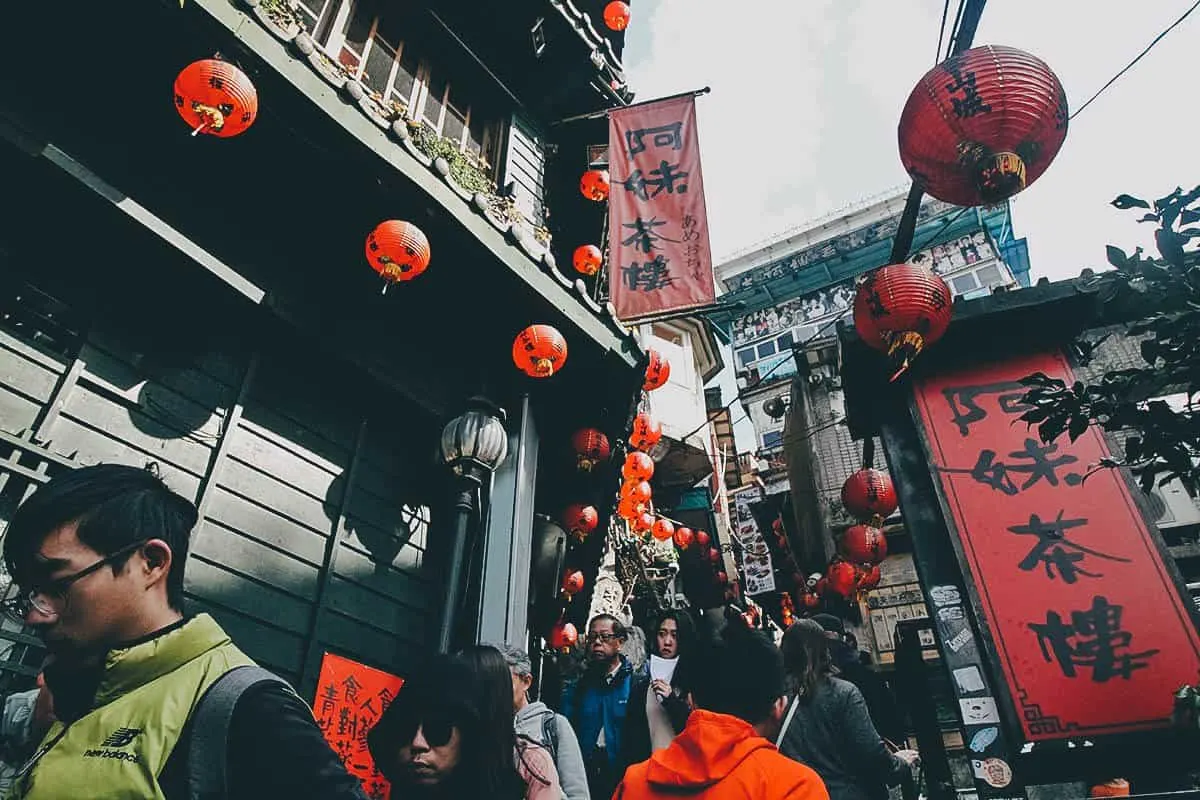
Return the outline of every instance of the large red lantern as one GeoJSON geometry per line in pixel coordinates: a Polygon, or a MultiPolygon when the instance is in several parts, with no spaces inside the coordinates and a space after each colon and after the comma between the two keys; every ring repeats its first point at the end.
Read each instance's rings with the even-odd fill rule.
{"type": "Polygon", "coordinates": [[[847,529],[842,538],[842,552],[849,561],[858,564],[879,564],[887,555],[887,541],[884,532],[878,528],[863,524],[858,524],[847,529]]]}
{"type": "Polygon", "coordinates": [[[519,333],[514,341],[512,353],[514,362],[526,375],[536,378],[550,377],[565,364],[568,352],[566,340],[552,325],[536,324],[528,327],[519,333]]]}
{"type": "Polygon", "coordinates": [[[583,573],[578,570],[566,570],[563,575],[560,587],[561,593],[569,599],[579,592],[583,590],[585,583],[585,578],[583,573]]]}
{"type": "Polygon", "coordinates": [[[850,475],[842,487],[841,494],[843,505],[850,514],[859,519],[878,517],[884,520],[898,508],[898,502],[894,486],[889,476],[881,470],[870,468],[863,468],[850,475]]]}
{"type": "Polygon", "coordinates": [[[596,529],[599,520],[597,510],[591,505],[577,503],[569,506],[565,509],[560,519],[572,536],[581,541],[596,529]]]}
{"type": "Polygon", "coordinates": [[[635,418],[629,440],[630,444],[635,448],[642,451],[646,451],[652,448],[661,440],[662,434],[661,425],[647,413],[641,412],[635,418]]]}
{"type": "Polygon", "coordinates": [[[708,552],[708,557],[709,561],[715,564],[720,560],[720,552],[715,548],[710,548],[708,552]]]}
{"type": "Polygon", "coordinates": [[[581,193],[587,198],[596,202],[603,202],[608,198],[610,189],[610,176],[608,170],[587,170],[581,178],[580,185],[581,193]]]}
{"type": "Polygon", "coordinates": [[[873,348],[887,353],[892,363],[893,381],[907,370],[912,359],[926,346],[935,342],[944,335],[952,316],[952,297],[950,289],[943,279],[926,268],[911,264],[892,264],[870,273],[857,287],[853,309],[854,325],[862,340],[873,348]]]}
{"type": "Polygon", "coordinates": [[[932,196],[957,206],[977,206],[999,203],[1034,182],[1050,165],[1066,138],[1069,114],[1066,95],[1057,77],[1043,61],[1021,50],[999,46],[980,46],[955,55],[930,70],[915,87],[902,112],[898,132],[901,160],[907,172],[932,196]]]}
{"type": "Polygon", "coordinates": [[[643,387],[644,391],[652,391],[662,387],[669,380],[670,372],[670,363],[656,350],[650,349],[646,352],[650,359],[646,369],[643,387]]]}
{"type": "Polygon", "coordinates": [[[597,464],[607,460],[611,451],[609,441],[606,435],[598,429],[592,428],[584,428],[575,432],[572,437],[572,446],[576,455],[578,468],[583,471],[589,471],[597,464]]]}
{"type": "Polygon", "coordinates": [[[644,504],[649,502],[652,497],[652,487],[647,481],[638,481],[626,483],[622,488],[621,493],[622,499],[628,498],[635,502],[644,504]]]}
{"type": "Polygon", "coordinates": [[[557,651],[564,652],[568,651],[575,645],[578,640],[578,635],[577,630],[572,623],[559,619],[552,628],[547,638],[551,648],[557,651]]]}
{"type": "Polygon", "coordinates": [[[257,91],[250,79],[238,67],[219,59],[203,59],[190,64],[179,73],[174,83],[174,103],[179,114],[192,129],[192,136],[203,133],[223,138],[233,137],[247,130],[256,119],[258,108],[257,91]]]}
{"type": "Polygon", "coordinates": [[[845,561],[835,561],[829,565],[825,577],[827,590],[843,597],[850,597],[856,588],[858,574],[854,565],[845,561]]]}
{"type": "Polygon", "coordinates": [[[601,268],[603,257],[601,249],[594,245],[589,244],[578,247],[573,254],[573,265],[577,272],[590,276],[595,275],[601,268]]]}
{"type": "Polygon", "coordinates": [[[628,4],[619,0],[613,0],[605,6],[603,14],[605,23],[611,30],[619,32],[624,30],[628,27],[631,17],[631,10],[628,4]]]}
{"type": "Polygon", "coordinates": [[[686,550],[692,543],[694,539],[693,531],[689,528],[681,526],[675,530],[673,537],[673,541],[676,547],[680,550],[686,550]]]}
{"type": "Polygon", "coordinates": [[[698,531],[695,535],[695,541],[698,547],[702,549],[707,547],[710,543],[710,536],[704,531],[698,531]]]}
{"type": "Polygon", "coordinates": [[[857,584],[860,591],[865,592],[877,587],[881,580],[881,570],[879,564],[875,564],[868,566],[863,566],[859,567],[857,584]]]}
{"type": "Polygon", "coordinates": [[[654,525],[655,519],[651,514],[644,512],[635,516],[629,520],[631,526],[636,533],[646,533],[651,531],[654,525]]]}
{"type": "Polygon", "coordinates": [[[621,518],[627,520],[631,520],[647,510],[646,504],[628,496],[622,496],[617,505],[617,515],[621,518]]]}
{"type": "Polygon", "coordinates": [[[417,226],[409,222],[398,220],[388,220],[379,224],[367,237],[365,249],[367,259],[370,265],[385,281],[384,292],[392,283],[410,281],[425,271],[430,261],[430,247],[427,237],[417,226]]]}
{"type": "Polygon", "coordinates": [[[670,540],[674,536],[675,530],[674,524],[668,520],[661,518],[655,521],[651,529],[651,534],[653,538],[659,541],[665,541],[670,540]]]}
{"type": "Polygon", "coordinates": [[[639,452],[632,452],[627,455],[622,468],[622,476],[627,481],[649,481],[654,473],[654,464],[653,459],[645,453],[639,452]]]}

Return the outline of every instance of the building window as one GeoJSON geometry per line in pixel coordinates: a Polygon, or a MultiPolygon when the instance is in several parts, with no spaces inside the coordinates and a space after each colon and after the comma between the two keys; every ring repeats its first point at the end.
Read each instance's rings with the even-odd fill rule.
{"type": "Polygon", "coordinates": [[[682,333],[677,330],[667,326],[659,324],[653,324],[651,330],[653,336],[661,340],[675,345],[681,347],[685,346],[682,333]]]}
{"type": "Polygon", "coordinates": [[[951,285],[954,294],[959,295],[980,287],[973,273],[968,273],[951,279],[951,285]]]}
{"type": "Polygon", "coordinates": [[[490,170],[494,170],[494,149],[499,140],[495,124],[472,106],[467,88],[453,85],[418,49],[415,42],[405,40],[395,22],[397,17],[384,17],[377,13],[377,4],[363,0],[354,4],[332,0],[301,0],[301,16],[311,20],[314,39],[371,92],[385,109],[403,113],[406,118],[419,121],[435,133],[456,143],[461,151],[478,157],[490,170]]]}
{"type": "Polygon", "coordinates": [[[759,358],[764,358],[774,354],[776,352],[774,340],[762,343],[757,346],[757,353],[759,358]]]}
{"type": "Polygon", "coordinates": [[[999,266],[993,264],[981,268],[975,273],[981,285],[986,286],[996,286],[1001,285],[1004,281],[999,266]]]}
{"type": "Polygon", "coordinates": [[[737,352],[737,356],[739,364],[742,368],[748,367],[756,361],[756,356],[755,349],[751,347],[737,352]]]}
{"type": "Polygon", "coordinates": [[[773,449],[782,447],[783,443],[783,431],[775,431],[773,432],[765,432],[762,436],[763,449],[773,449]]]}
{"type": "Polygon", "coordinates": [[[789,332],[781,335],[776,341],[779,352],[783,352],[792,348],[795,343],[795,339],[793,333],[789,332]]]}

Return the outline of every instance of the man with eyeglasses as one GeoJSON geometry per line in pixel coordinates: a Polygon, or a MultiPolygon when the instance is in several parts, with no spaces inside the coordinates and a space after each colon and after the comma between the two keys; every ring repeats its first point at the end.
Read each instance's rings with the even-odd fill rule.
{"type": "Polygon", "coordinates": [[[635,678],[633,667],[619,651],[627,638],[626,628],[620,620],[610,614],[599,614],[591,620],[586,638],[587,666],[581,677],[565,686],[560,711],[571,723],[577,735],[587,772],[590,797],[610,798],[626,767],[622,758],[622,736],[631,689],[635,678]]]}
{"type": "Polygon", "coordinates": [[[169,489],[152,471],[117,465],[97,465],[59,475],[35,492],[15,512],[4,535],[3,556],[12,579],[3,608],[42,635],[50,655],[44,673],[57,718],[18,774],[11,797],[38,800],[138,797],[186,800],[194,772],[225,774],[225,798],[301,797],[364,800],[360,785],[348,774],[319,731],[307,706],[281,681],[258,683],[237,697],[225,730],[193,725],[193,715],[207,691],[239,667],[254,666],[209,615],[183,615],[184,570],[190,534],[198,515],[194,504],[169,489]],[[192,752],[210,752],[213,759],[191,764],[192,752]]]}

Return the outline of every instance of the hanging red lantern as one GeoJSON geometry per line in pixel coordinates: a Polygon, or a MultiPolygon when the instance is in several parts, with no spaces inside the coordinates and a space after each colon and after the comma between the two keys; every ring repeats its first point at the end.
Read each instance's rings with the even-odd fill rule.
{"type": "Polygon", "coordinates": [[[881,570],[878,564],[859,566],[857,584],[859,591],[864,592],[868,591],[877,587],[881,580],[881,570]]]}
{"type": "Polygon", "coordinates": [[[816,593],[804,591],[801,595],[802,604],[806,609],[811,610],[819,607],[821,600],[820,596],[816,593]]]}
{"type": "Polygon", "coordinates": [[[950,288],[941,277],[926,268],[911,264],[892,264],[870,273],[857,287],[853,309],[854,326],[865,343],[875,349],[887,353],[892,364],[891,381],[900,376],[924,347],[934,343],[943,336],[950,322],[952,313],[952,298],[950,288]]]}
{"type": "Polygon", "coordinates": [[[687,549],[692,543],[694,539],[693,531],[689,528],[681,526],[675,530],[673,537],[673,541],[677,549],[682,551],[687,549]]]}
{"type": "Polygon", "coordinates": [[[704,531],[698,531],[695,535],[695,541],[698,547],[702,549],[707,547],[710,543],[710,536],[704,531]]]}
{"type": "Polygon", "coordinates": [[[960,207],[996,204],[1026,188],[1048,168],[1066,139],[1069,113],[1066,95],[1057,77],[1043,61],[1021,50],[999,46],[980,46],[955,55],[930,70],[914,88],[901,115],[898,132],[901,159],[907,171],[931,196],[960,207]]]}
{"type": "Polygon", "coordinates": [[[630,520],[630,524],[634,531],[638,533],[646,533],[651,531],[654,525],[655,519],[651,514],[644,512],[635,516],[630,520]]]}
{"type": "Polygon", "coordinates": [[[722,571],[718,571],[715,575],[715,579],[718,584],[724,584],[728,581],[728,576],[726,572],[722,571]]]}
{"type": "Polygon", "coordinates": [[[596,245],[587,244],[579,247],[573,253],[573,265],[577,272],[590,276],[595,275],[601,268],[603,257],[601,250],[596,245]]]}
{"type": "Polygon", "coordinates": [[[379,224],[367,237],[365,249],[367,259],[370,265],[385,281],[384,292],[391,284],[412,280],[426,270],[430,261],[430,247],[427,237],[417,226],[409,222],[398,220],[387,220],[379,224]]]}
{"type": "Polygon", "coordinates": [[[622,468],[622,476],[627,481],[649,481],[654,473],[654,462],[647,454],[640,452],[632,452],[627,455],[622,468]]]}
{"type": "Polygon", "coordinates": [[[564,365],[567,359],[567,343],[560,333],[552,326],[543,324],[536,324],[528,327],[519,333],[514,341],[512,353],[514,362],[526,375],[536,378],[550,377],[564,365]]]}
{"type": "Polygon", "coordinates": [[[720,560],[720,552],[715,548],[710,548],[708,552],[708,557],[709,561],[715,564],[720,560]]]}
{"type": "Polygon", "coordinates": [[[599,519],[597,510],[591,505],[577,503],[568,506],[563,512],[560,519],[571,535],[582,541],[597,528],[599,519]]]}
{"type": "Polygon", "coordinates": [[[647,353],[649,360],[646,370],[643,387],[644,391],[653,391],[660,388],[668,382],[670,374],[670,363],[657,350],[648,349],[647,353]]]}
{"type": "Polygon", "coordinates": [[[652,448],[661,440],[662,434],[661,425],[645,412],[640,412],[635,418],[629,440],[630,444],[638,450],[647,451],[652,448]]]}
{"type": "Polygon", "coordinates": [[[617,513],[619,517],[628,521],[645,512],[647,506],[633,498],[622,496],[617,505],[617,513]]]}
{"type": "Polygon", "coordinates": [[[653,538],[659,541],[666,541],[672,539],[675,532],[675,525],[668,520],[660,518],[654,522],[651,531],[653,538]]]}
{"type": "Polygon", "coordinates": [[[577,457],[577,467],[582,471],[589,471],[597,464],[607,460],[611,452],[608,438],[604,433],[594,428],[584,428],[575,432],[572,437],[572,446],[577,457]]]}
{"type": "Polygon", "coordinates": [[[887,541],[884,532],[878,528],[863,524],[857,524],[847,529],[842,538],[841,545],[842,554],[852,562],[858,564],[877,564],[887,557],[887,541]]]}
{"type": "Polygon", "coordinates": [[[588,199],[598,202],[603,202],[608,198],[610,189],[610,176],[608,170],[588,170],[583,174],[580,184],[581,193],[588,199]]]}
{"type": "Polygon", "coordinates": [[[625,483],[621,491],[622,499],[628,498],[637,503],[644,504],[649,502],[652,497],[652,489],[650,484],[645,481],[625,483]]]}
{"type": "Polygon", "coordinates": [[[857,571],[853,564],[846,561],[833,561],[826,570],[827,590],[844,597],[850,597],[857,585],[857,571]]]}
{"type": "Polygon", "coordinates": [[[578,633],[574,625],[560,618],[553,626],[547,638],[551,648],[557,651],[566,652],[576,645],[578,638],[578,633]]]}
{"type": "Polygon", "coordinates": [[[611,30],[619,32],[623,31],[627,28],[631,18],[631,10],[628,4],[619,0],[613,0],[605,6],[603,13],[605,23],[611,30]]]}
{"type": "Polygon", "coordinates": [[[246,74],[234,65],[219,59],[203,59],[190,64],[179,73],[174,83],[174,103],[179,114],[192,129],[192,136],[202,133],[227,138],[241,134],[254,123],[258,110],[258,97],[256,88],[246,74]]]}
{"type": "Polygon", "coordinates": [[[858,519],[877,517],[884,520],[898,508],[898,502],[894,486],[889,476],[881,470],[870,468],[863,468],[850,475],[842,487],[841,496],[843,504],[848,512],[858,519]]]}
{"type": "Polygon", "coordinates": [[[561,592],[566,598],[570,599],[584,588],[585,582],[585,577],[581,570],[568,570],[563,575],[560,587],[561,592]]]}

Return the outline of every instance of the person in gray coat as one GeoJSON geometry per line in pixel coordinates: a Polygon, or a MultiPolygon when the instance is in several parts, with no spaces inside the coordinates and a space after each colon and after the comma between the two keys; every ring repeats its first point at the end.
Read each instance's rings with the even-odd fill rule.
{"type": "Polygon", "coordinates": [[[793,696],[777,743],[782,753],[814,769],[825,783],[831,800],[882,800],[888,796],[887,787],[897,785],[919,757],[913,749],[890,752],[873,725],[863,696],[856,686],[837,677],[824,629],[817,623],[808,619],[795,622],[784,634],[781,646],[793,696]]]}
{"type": "Polygon", "coordinates": [[[569,721],[539,701],[529,702],[528,692],[532,683],[532,664],[527,652],[513,647],[501,646],[497,648],[504,654],[512,675],[515,718],[514,723],[517,734],[524,736],[549,750],[554,759],[564,800],[590,800],[587,777],[581,750],[575,733],[569,721]]]}

